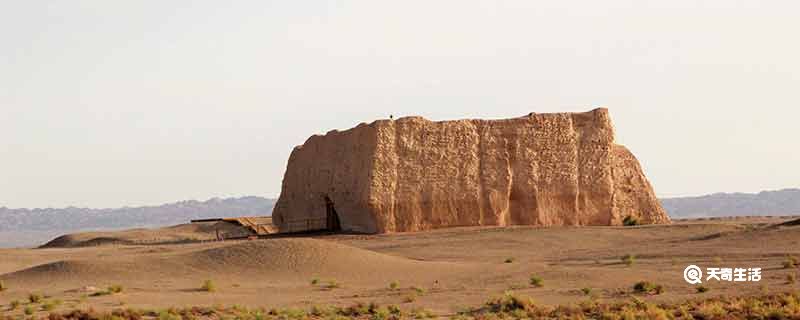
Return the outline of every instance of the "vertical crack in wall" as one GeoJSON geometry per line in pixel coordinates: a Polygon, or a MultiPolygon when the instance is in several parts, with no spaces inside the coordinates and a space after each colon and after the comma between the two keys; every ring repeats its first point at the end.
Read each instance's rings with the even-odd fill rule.
{"type": "Polygon", "coordinates": [[[487,204],[485,202],[486,197],[484,194],[486,186],[485,175],[479,173],[484,172],[484,157],[485,153],[484,138],[485,133],[484,131],[486,127],[482,121],[476,123],[476,132],[478,136],[477,152],[478,168],[479,172],[478,177],[478,185],[477,200],[479,213],[478,220],[478,225],[486,225],[485,218],[487,204]]]}

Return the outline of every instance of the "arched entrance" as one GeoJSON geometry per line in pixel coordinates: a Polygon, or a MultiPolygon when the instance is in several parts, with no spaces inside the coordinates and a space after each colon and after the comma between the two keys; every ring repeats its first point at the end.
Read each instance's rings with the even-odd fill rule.
{"type": "Polygon", "coordinates": [[[327,196],[325,196],[326,214],[326,229],[329,231],[334,231],[336,232],[341,231],[341,223],[337,212],[336,212],[334,204],[331,199],[327,196]]]}

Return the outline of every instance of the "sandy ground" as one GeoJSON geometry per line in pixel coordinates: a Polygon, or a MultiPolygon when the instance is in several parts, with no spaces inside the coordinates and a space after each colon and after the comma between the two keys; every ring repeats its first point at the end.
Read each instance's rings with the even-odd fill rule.
{"type": "Polygon", "coordinates": [[[599,300],[627,299],[634,282],[645,280],[664,285],[665,294],[642,297],[656,302],[722,295],[742,295],[798,289],[797,285],[787,284],[787,275],[798,271],[782,268],[787,254],[800,256],[800,226],[776,227],[788,217],[682,220],[665,226],[536,228],[532,227],[445,229],[427,232],[380,235],[322,235],[301,237],[193,243],[180,243],[178,233],[185,237],[208,238],[209,228],[185,226],[153,230],[96,234],[102,241],[93,240],[90,234],[76,235],[63,241],[88,241],[89,247],[28,249],[0,249],[0,279],[8,289],[0,293],[0,312],[19,314],[22,308],[10,312],[6,306],[13,300],[25,300],[29,293],[40,293],[63,302],[58,309],[90,306],[99,310],[121,307],[150,308],[237,304],[253,307],[298,307],[326,304],[347,305],[357,302],[375,302],[397,304],[404,308],[424,307],[440,315],[447,315],[483,302],[508,290],[531,296],[541,304],[566,304],[587,299],[581,288],[592,288],[592,295],[599,300]],[[690,263],[705,267],[761,267],[763,279],[759,282],[708,282],[709,292],[701,294],[683,280],[683,270],[690,263]],[[100,289],[117,284],[124,286],[123,293],[91,298],[83,289],[88,286],[100,289]],[[128,240],[138,237],[163,239],[171,244],[122,244],[114,238],[115,234],[128,240]],[[214,280],[216,293],[198,290],[205,280],[214,280]],[[544,279],[544,286],[537,288],[528,284],[531,274],[544,279]],[[635,263],[629,267],[621,262],[621,257],[627,254],[636,255],[635,263]],[[397,289],[389,289],[391,282],[397,282],[397,289]],[[338,283],[338,288],[327,288],[330,283],[338,283]],[[319,284],[311,285],[312,279],[319,279],[319,284]],[[421,294],[411,287],[425,289],[421,294]]]}

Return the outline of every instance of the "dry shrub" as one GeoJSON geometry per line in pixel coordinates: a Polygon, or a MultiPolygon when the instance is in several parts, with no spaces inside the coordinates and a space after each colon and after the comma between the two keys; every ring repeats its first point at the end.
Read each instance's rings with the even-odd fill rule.
{"type": "Polygon", "coordinates": [[[203,284],[201,285],[200,289],[201,291],[210,292],[216,292],[216,284],[211,280],[205,280],[203,284]]]}

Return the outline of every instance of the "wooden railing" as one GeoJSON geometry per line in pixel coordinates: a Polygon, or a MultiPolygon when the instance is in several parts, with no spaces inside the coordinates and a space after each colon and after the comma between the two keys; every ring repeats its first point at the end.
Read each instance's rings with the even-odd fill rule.
{"type": "Polygon", "coordinates": [[[291,233],[294,232],[313,231],[326,230],[328,227],[326,218],[318,218],[316,219],[307,219],[303,220],[287,221],[283,223],[280,227],[281,232],[291,233]]]}

